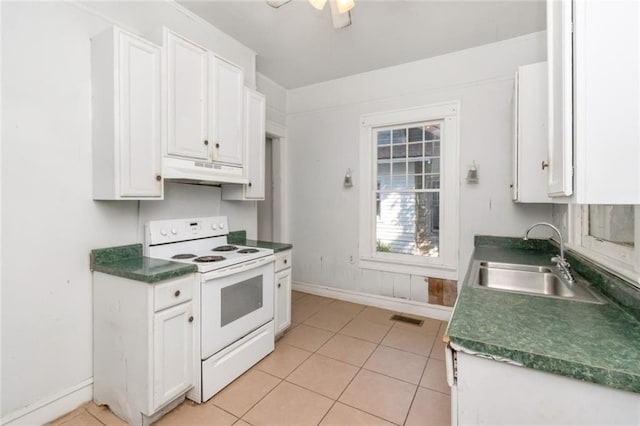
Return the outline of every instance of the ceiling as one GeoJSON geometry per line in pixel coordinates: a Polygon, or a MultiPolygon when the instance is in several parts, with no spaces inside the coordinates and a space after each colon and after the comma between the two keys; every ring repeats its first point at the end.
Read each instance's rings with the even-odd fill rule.
{"type": "Polygon", "coordinates": [[[422,59],[540,31],[545,29],[545,0],[531,1],[520,0],[490,1],[425,0],[419,1],[393,0],[356,0],[356,6],[351,12],[353,24],[349,27],[338,30],[333,29],[328,5],[323,11],[317,11],[305,0],[296,0],[277,9],[270,7],[262,0],[178,1],[184,6],[258,53],[256,70],[286,88],[295,88],[350,75],[422,59]]]}

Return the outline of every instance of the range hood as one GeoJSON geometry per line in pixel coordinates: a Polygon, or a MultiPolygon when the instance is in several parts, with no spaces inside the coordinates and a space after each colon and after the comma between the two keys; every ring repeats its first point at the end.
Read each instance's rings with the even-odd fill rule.
{"type": "Polygon", "coordinates": [[[168,157],[163,157],[162,170],[163,178],[168,181],[176,181],[184,183],[193,183],[209,185],[214,185],[224,183],[249,184],[249,179],[244,174],[243,167],[239,166],[222,163],[199,160],[168,157]]]}

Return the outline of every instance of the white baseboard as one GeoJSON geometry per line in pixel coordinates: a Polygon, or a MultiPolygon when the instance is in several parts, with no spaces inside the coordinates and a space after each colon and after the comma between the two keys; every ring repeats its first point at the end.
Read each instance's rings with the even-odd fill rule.
{"type": "Polygon", "coordinates": [[[31,404],[13,413],[7,415],[0,420],[0,425],[9,425],[13,426],[24,425],[32,426],[39,425],[49,422],[75,409],[81,405],[93,399],[93,379],[90,378],[70,388],[31,404]]]}
{"type": "Polygon", "coordinates": [[[408,300],[379,295],[375,295],[312,284],[300,282],[293,282],[292,289],[298,291],[337,299],[381,308],[399,312],[407,313],[445,321],[449,320],[452,312],[452,308],[424,303],[408,300]]]}

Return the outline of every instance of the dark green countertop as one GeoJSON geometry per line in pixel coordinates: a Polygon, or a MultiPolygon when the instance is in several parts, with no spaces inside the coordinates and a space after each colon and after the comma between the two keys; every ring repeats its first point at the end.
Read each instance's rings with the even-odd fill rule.
{"type": "Polygon", "coordinates": [[[228,243],[260,248],[273,249],[275,254],[276,253],[292,249],[292,244],[266,241],[246,239],[246,231],[232,231],[228,236],[228,243]]]}
{"type": "MultiPolygon", "coordinates": [[[[447,330],[450,341],[461,348],[515,361],[527,367],[628,391],[640,393],[640,321],[626,308],[608,299],[601,305],[472,287],[468,276],[463,285],[447,330]]],[[[512,247],[476,247],[471,261],[484,260],[543,265],[549,264],[550,255],[558,252],[554,249],[538,246],[536,250],[512,247]]]]}
{"type": "Polygon", "coordinates": [[[146,257],[142,256],[142,244],[135,244],[130,245],[91,250],[91,270],[147,283],[154,283],[196,272],[197,267],[194,265],[146,257]]]}

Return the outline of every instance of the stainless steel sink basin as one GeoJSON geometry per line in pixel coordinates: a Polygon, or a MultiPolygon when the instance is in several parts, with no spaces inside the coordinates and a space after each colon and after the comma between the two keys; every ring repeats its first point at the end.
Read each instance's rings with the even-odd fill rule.
{"type": "Polygon", "coordinates": [[[545,266],[513,264],[496,262],[476,261],[472,273],[474,280],[473,285],[481,288],[530,294],[541,296],[579,301],[591,303],[603,303],[601,299],[588,289],[580,282],[569,283],[554,272],[552,268],[545,266]]]}

